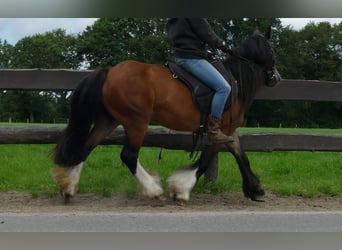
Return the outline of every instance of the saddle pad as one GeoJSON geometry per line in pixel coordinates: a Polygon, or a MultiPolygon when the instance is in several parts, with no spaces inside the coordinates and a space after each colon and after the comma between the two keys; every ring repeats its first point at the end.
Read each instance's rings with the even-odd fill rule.
{"type": "MultiPolygon", "coordinates": [[[[188,86],[191,91],[193,100],[196,105],[201,112],[209,114],[210,112],[211,102],[214,94],[214,90],[210,88],[203,84],[200,80],[190,73],[184,69],[172,62],[167,62],[167,66],[173,75],[173,77],[179,79],[188,86]]],[[[223,65],[220,61],[216,61],[211,63],[225,78],[230,85],[232,90],[228,99],[225,105],[224,111],[225,110],[229,109],[232,103],[236,99],[237,95],[237,85],[236,81],[231,72],[226,70],[223,65]]]]}

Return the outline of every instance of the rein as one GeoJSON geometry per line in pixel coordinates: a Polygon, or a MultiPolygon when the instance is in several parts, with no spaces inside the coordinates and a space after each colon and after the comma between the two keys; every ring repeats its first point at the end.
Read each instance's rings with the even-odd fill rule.
{"type": "Polygon", "coordinates": [[[230,49],[226,52],[232,56],[242,60],[243,61],[250,63],[251,63],[255,64],[256,63],[252,61],[244,57],[243,57],[236,53],[234,53],[234,50],[230,49]]]}

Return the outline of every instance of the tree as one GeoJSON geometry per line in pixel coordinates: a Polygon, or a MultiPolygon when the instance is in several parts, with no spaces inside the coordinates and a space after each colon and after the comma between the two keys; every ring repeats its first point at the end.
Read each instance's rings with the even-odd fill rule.
{"type": "Polygon", "coordinates": [[[88,27],[79,38],[79,52],[86,60],[91,68],[112,66],[124,60],[133,59],[153,63],[158,63],[163,64],[170,55],[169,46],[165,32],[165,19],[159,19],[155,18],[151,19],[135,18],[100,18],[92,26],[88,27]]]}
{"type": "Polygon", "coordinates": [[[66,35],[66,31],[61,29],[56,29],[56,30],[42,34],[26,37],[18,41],[13,50],[13,60],[11,64],[13,68],[62,68],[77,69],[81,63],[81,58],[77,57],[76,49],[77,43],[77,38],[71,35],[66,35]]]}
{"type": "MultiPolygon", "coordinates": [[[[71,35],[67,35],[64,30],[58,29],[53,31],[24,38],[18,41],[16,45],[10,49],[10,53],[8,67],[13,68],[66,68],[77,69],[81,64],[81,59],[77,57],[76,49],[77,43],[77,38],[71,35]]],[[[31,122],[39,122],[42,120],[52,122],[55,116],[61,116],[65,117],[68,113],[60,114],[58,111],[67,109],[68,105],[66,100],[67,92],[63,91],[55,92],[19,91],[7,91],[0,94],[0,106],[7,112],[2,112],[2,120],[11,118],[23,121],[28,120],[31,122]]]]}
{"type": "Polygon", "coordinates": [[[340,55],[337,49],[341,46],[335,43],[335,36],[336,32],[334,32],[335,28],[331,26],[329,22],[322,22],[317,25],[313,23],[308,24],[299,34],[300,53],[301,53],[304,60],[306,62],[303,68],[304,74],[305,79],[330,80],[337,80],[337,69],[341,68],[342,63],[340,59],[340,55]]]}
{"type": "Polygon", "coordinates": [[[272,26],[273,36],[272,40],[277,46],[279,39],[279,35],[282,30],[281,22],[279,18],[213,18],[215,19],[209,18],[208,20],[217,34],[228,42],[232,46],[236,47],[249,36],[253,34],[256,29],[258,29],[262,32],[266,32],[269,26],[272,26]]]}
{"type": "Polygon", "coordinates": [[[9,44],[8,44],[6,40],[5,39],[3,43],[1,39],[0,40],[0,68],[9,68],[9,67],[11,63],[11,58],[13,46],[9,44]]]}

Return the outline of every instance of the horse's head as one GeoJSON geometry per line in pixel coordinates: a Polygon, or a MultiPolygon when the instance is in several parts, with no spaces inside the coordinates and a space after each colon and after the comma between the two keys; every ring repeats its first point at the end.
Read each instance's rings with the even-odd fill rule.
{"type": "Polygon", "coordinates": [[[262,68],[265,74],[265,85],[271,87],[276,85],[281,79],[281,77],[276,67],[276,54],[274,46],[271,44],[270,40],[272,31],[270,25],[267,32],[263,36],[258,29],[256,30],[253,35],[242,44],[240,52],[241,56],[255,63],[262,68]]]}

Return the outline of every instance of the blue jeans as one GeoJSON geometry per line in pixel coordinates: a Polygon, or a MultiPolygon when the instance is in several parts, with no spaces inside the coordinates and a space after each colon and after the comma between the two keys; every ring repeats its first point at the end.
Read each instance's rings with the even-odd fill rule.
{"type": "Polygon", "coordinates": [[[211,114],[217,118],[221,119],[225,104],[228,98],[231,91],[231,87],[230,86],[222,75],[218,72],[214,66],[204,59],[194,59],[180,58],[176,58],[175,61],[178,66],[180,66],[190,72],[194,75],[210,88],[215,91],[212,101],[211,106],[211,114]]]}

